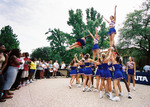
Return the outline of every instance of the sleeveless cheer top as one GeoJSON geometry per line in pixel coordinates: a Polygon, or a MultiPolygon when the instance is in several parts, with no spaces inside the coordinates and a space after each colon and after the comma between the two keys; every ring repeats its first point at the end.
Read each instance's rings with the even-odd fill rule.
{"type": "Polygon", "coordinates": [[[80,65],[80,67],[81,69],[85,67],[85,65],[80,65]]]}
{"type": "Polygon", "coordinates": [[[71,70],[76,70],[77,67],[71,67],[71,70]]]}
{"type": "Polygon", "coordinates": [[[98,70],[104,69],[103,68],[102,64],[98,65],[96,66],[98,66],[98,70]]]}
{"type": "Polygon", "coordinates": [[[128,68],[130,69],[134,69],[134,63],[129,63],[128,61],[128,68]]]}
{"type": "Polygon", "coordinates": [[[98,44],[98,42],[99,40],[95,38],[94,39],[94,44],[98,44]]]}
{"type": "Polygon", "coordinates": [[[92,63],[86,62],[85,61],[85,66],[90,66],[91,64],[92,63]]]}
{"type": "Polygon", "coordinates": [[[115,23],[116,22],[112,21],[109,23],[109,28],[114,28],[115,27],[115,23]]]}

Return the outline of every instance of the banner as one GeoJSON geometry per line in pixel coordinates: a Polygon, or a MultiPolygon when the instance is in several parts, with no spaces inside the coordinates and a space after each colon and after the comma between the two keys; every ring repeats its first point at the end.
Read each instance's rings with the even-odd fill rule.
{"type": "MultiPolygon", "coordinates": [[[[135,79],[135,83],[139,84],[150,85],[150,73],[142,72],[136,72],[136,76],[134,77],[135,79]]],[[[124,72],[126,80],[128,80],[128,78],[126,72],[124,72]]],[[[132,83],[132,78],[131,81],[132,83]]]]}

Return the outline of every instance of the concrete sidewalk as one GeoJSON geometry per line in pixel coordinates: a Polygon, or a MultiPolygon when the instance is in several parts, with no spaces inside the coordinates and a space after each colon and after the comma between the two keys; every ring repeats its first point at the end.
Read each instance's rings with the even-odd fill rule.
{"type": "MultiPolygon", "coordinates": [[[[136,84],[136,91],[131,90],[131,93],[133,98],[132,99],[128,99],[128,94],[126,89],[124,83],[121,82],[123,97],[121,97],[121,101],[119,102],[114,102],[110,100],[104,95],[105,96],[101,99],[99,99],[99,93],[95,92],[82,92],[82,88],[77,88],[77,86],[74,82],[74,86],[70,90],[68,86],[70,79],[71,78],[54,78],[52,79],[47,79],[37,80],[29,85],[21,88],[20,90],[14,91],[14,95],[13,99],[9,99],[5,102],[4,103],[0,103],[0,107],[150,107],[150,86],[136,84]]],[[[132,88],[132,83],[131,86],[132,88]]]]}

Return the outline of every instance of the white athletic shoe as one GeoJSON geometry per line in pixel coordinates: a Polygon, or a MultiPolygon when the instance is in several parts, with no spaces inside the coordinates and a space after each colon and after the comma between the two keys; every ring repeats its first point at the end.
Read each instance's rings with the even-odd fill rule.
{"type": "Polygon", "coordinates": [[[80,88],[82,86],[80,84],[76,87],[80,88]]]}
{"type": "Polygon", "coordinates": [[[72,87],[69,83],[69,87],[71,90],[72,87]]]}
{"type": "Polygon", "coordinates": [[[85,89],[89,88],[87,87],[89,86],[85,86],[85,89]]]}
{"type": "Polygon", "coordinates": [[[30,84],[29,80],[28,79],[26,84],[28,84],[26,85],[30,84]]]}
{"type": "Polygon", "coordinates": [[[134,86],[133,88],[134,92],[136,90],[134,86]]]}
{"type": "Polygon", "coordinates": [[[120,100],[120,98],[116,96],[117,97],[113,97],[112,100],[112,101],[116,101],[119,102],[120,100]]]}
{"type": "Polygon", "coordinates": [[[132,99],[131,92],[128,92],[128,98],[131,99],[132,99]]]}
{"type": "Polygon", "coordinates": [[[22,86],[23,88],[25,85],[25,83],[23,83],[22,86]]]}
{"type": "Polygon", "coordinates": [[[33,82],[31,78],[30,81],[31,84],[33,82]]]}
{"type": "Polygon", "coordinates": [[[71,49],[68,47],[66,47],[66,51],[69,50],[71,49]]]}
{"type": "Polygon", "coordinates": [[[123,96],[123,94],[121,93],[119,93],[119,96],[123,96]]]}
{"type": "Polygon", "coordinates": [[[100,93],[100,99],[103,98],[103,95],[101,90],[100,93]]]}
{"type": "Polygon", "coordinates": [[[98,92],[98,89],[95,89],[94,92],[98,92]]]}
{"type": "Polygon", "coordinates": [[[89,87],[87,90],[87,92],[91,92],[92,91],[89,87]]]}
{"type": "Polygon", "coordinates": [[[86,90],[86,88],[83,88],[83,92],[87,91],[86,90]]]}

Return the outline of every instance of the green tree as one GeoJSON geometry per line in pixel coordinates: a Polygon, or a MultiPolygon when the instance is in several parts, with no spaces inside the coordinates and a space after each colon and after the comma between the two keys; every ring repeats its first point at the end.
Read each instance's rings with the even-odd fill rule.
{"type": "Polygon", "coordinates": [[[3,27],[0,32],[0,43],[4,44],[6,48],[7,49],[11,50],[15,48],[19,48],[19,40],[17,39],[17,35],[13,33],[13,31],[12,27],[8,25],[8,26],[3,27]]]}
{"type": "Polygon", "coordinates": [[[50,32],[50,36],[47,37],[47,39],[50,43],[50,46],[53,52],[53,54],[56,61],[57,59],[59,63],[62,61],[68,62],[67,61],[69,57],[68,53],[65,51],[65,45],[67,45],[68,41],[67,36],[68,38],[69,34],[63,32],[58,29],[54,29],[54,30],[49,29],[49,31],[45,34],[49,34],[50,32]]]}
{"type": "Polygon", "coordinates": [[[49,47],[41,47],[43,48],[38,48],[34,50],[33,51],[31,55],[31,57],[34,57],[38,59],[41,58],[42,60],[49,61],[51,58],[53,61],[53,52],[51,48],[49,47]]]}
{"type": "Polygon", "coordinates": [[[135,48],[136,50],[136,52],[129,53],[131,54],[129,55],[136,57],[137,60],[139,60],[144,57],[146,56],[147,57],[145,62],[147,63],[145,64],[150,64],[150,0],[146,0],[142,5],[142,8],[140,10],[136,10],[133,12],[128,14],[125,22],[123,28],[120,29],[119,43],[118,47],[122,49],[131,48],[135,48]]]}

